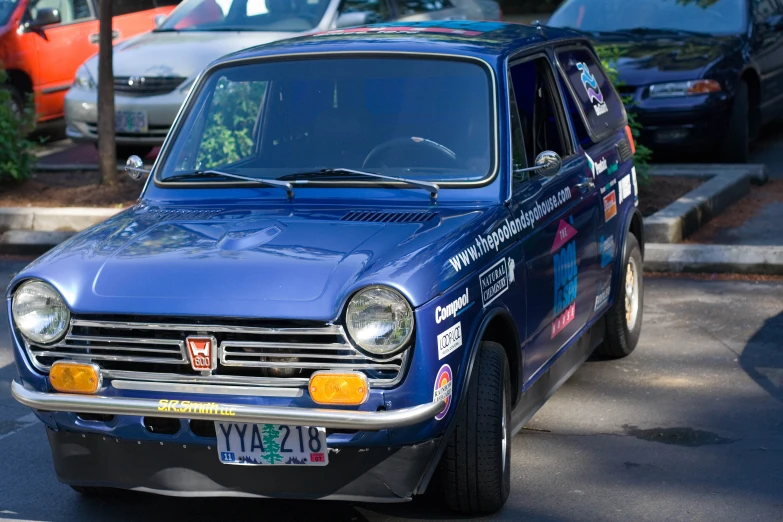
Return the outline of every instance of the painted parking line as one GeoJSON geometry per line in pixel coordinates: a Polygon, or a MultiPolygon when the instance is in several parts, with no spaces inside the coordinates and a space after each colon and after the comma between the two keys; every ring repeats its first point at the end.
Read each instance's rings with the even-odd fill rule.
{"type": "Polygon", "coordinates": [[[38,420],[34,413],[31,412],[26,415],[15,420],[7,421],[0,421],[0,440],[11,436],[37,423],[38,420]]]}

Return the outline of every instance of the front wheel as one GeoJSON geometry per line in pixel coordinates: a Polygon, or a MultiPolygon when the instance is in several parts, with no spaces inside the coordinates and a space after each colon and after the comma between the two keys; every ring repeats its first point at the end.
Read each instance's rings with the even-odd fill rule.
{"type": "Polygon", "coordinates": [[[615,359],[627,356],[634,350],[638,342],[641,332],[643,309],[643,262],[640,248],[636,237],[629,233],[624,247],[622,270],[620,276],[619,287],[616,291],[614,303],[607,313],[607,331],[603,343],[596,348],[596,353],[601,356],[615,359]]]}
{"type": "Polygon", "coordinates": [[[502,346],[493,342],[483,342],[469,385],[466,401],[460,408],[454,420],[456,425],[439,465],[437,481],[445,499],[446,505],[452,510],[468,514],[488,514],[501,510],[510,493],[511,405],[510,372],[507,357],[502,346]]]}

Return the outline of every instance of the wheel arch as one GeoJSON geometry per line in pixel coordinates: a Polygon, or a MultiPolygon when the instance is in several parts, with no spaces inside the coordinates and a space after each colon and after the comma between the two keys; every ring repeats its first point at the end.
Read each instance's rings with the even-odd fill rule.
{"type": "Polygon", "coordinates": [[[19,90],[23,96],[33,94],[33,82],[30,76],[25,72],[19,69],[9,69],[5,71],[7,78],[7,82],[19,90]]]}

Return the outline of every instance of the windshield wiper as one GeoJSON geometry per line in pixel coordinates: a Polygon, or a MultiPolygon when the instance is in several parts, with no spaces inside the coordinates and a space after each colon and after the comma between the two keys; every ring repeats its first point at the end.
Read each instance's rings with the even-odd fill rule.
{"type": "Polygon", "coordinates": [[[431,199],[436,200],[439,192],[440,188],[436,183],[384,175],[371,172],[356,170],[345,168],[330,168],[316,171],[297,173],[284,176],[277,179],[284,180],[290,180],[296,183],[298,181],[305,183],[310,179],[347,175],[361,176],[406,184],[410,186],[427,190],[430,194],[431,199]]]}
{"type": "Polygon", "coordinates": [[[287,182],[274,179],[262,179],[238,175],[215,170],[204,170],[174,175],[161,180],[165,182],[176,181],[198,178],[227,178],[245,181],[273,187],[284,188],[289,199],[294,198],[294,193],[292,184],[287,182]]]}

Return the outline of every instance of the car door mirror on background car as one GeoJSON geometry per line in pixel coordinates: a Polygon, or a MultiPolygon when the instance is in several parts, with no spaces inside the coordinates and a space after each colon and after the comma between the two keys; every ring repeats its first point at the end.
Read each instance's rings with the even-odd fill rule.
{"type": "Polygon", "coordinates": [[[542,151],[537,157],[535,163],[535,167],[539,173],[545,176],[550,177],[554,176],[560,172],[562,164],[561,157],[556,152],[550,151],[542,151]]]}
{"type": "Polygon", "coordinates": [[[369,17],[367,12],[350,12],[348,13],[344,13],[339,15],[336,21],[335,28],[343,28],[363,25],[367,23],[369,17]]]}
{"type": "Polygon", "coordinates": [[[160,14],[154,17],[154,24],[155,28],[159,28],[165,21],[167,17],[167,16],[163,14],[160,14]]]}
{"type": "Polygon", "coordinates": [[[32,27],[37,28],[49,25],[52,25],[61,23],[61,16],[59,10],[54,8],[39,8],[36,13],[36,17],[32,21],[27,22],[26,27],[32,27]]]}

